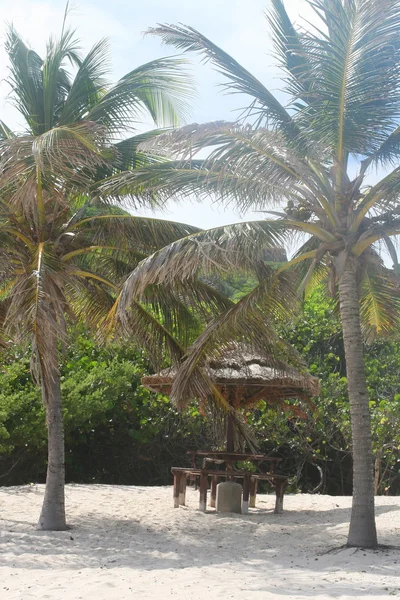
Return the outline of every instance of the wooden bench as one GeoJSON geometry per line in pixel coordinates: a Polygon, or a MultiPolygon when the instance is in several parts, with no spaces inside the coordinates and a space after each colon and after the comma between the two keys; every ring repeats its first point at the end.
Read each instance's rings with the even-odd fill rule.
{"type": "Polygon", "coordinates": [[[275,507],[274,512],[278,514],[283,512],[283,502],[284,494],[289,477],[273,473],[254,473],[247,471],[233,471],[219,470],[204,468],[182,467],[184,468],[172,467],[171,471],[174,477],[173,495],[174,507],[177,508],[181,505],[185,505],[187,478],[191,476],[200,477],[200,492],[199,509],[204,512],[206,511],[207,501],[208,477],[212,477],[211,486],[211,495],[210,506],[215,508],[216,491],[217,485],[221,478],[230,479],[243,479],[243,490],[242,513],[246,515],[249,507],[255,507],[258,481],[263,480],[267,481],[274,486],[276,495],[275,507]]]}

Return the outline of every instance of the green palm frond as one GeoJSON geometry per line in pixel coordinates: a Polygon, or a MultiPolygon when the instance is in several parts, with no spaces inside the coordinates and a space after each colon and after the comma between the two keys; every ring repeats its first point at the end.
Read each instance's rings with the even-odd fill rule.
{"type": "Polygon", "coordinates": [[[94,331],[103,323],[114,303],[114,295],[108,287],[95,280],[88,280],[77,277],[71,278],[71,281],[66,283],[65,292],[66,299],[70,308],[70,317],[74,320],[85,323],[94,331]]]}
{"type": "Polygon", "coordinates": [[[400,306],[400,291],[398,282],[393,272],[374,262],[368,261],[363,271],[362,276],[360,299],[360,311],[364,337],[368,343],[372,342],[375,338],[377,334],[390,334],[399,326],[400,306]]]}
{"type": "Polygon", "coordinates": [[[339,165],[346,165],[348,153],[368,154],[376,151],[395,128],[400,106],[399,64],[400,40],[400,6],[392,0],[361,2],[357,0],[316,0],[310,3],[320,18],[322,24],[312,32],[307,32],[304,56],[310,65],[310,76],[312,80],[313,92],[309,110],[305,109],[312,137],[322,140],[331,147],[339,165]],[[374,126],[378,121],[379,133],[374,126]]]}
{"type": "Polygon", "coordinates": [[[396,129],[384,140],[379,148],[362,161],[362,165],[365,170],[370,166],[377,166],[389,164],[396,165],[400,151],[400,127],[396,127],[396,129]]]}
{"type": "Polygon", "coordinates": [[[141,150],[141,147],[147,142],[158,138],[165,133],[165,129],[156,129],[127,138],[113,145],[116,152],[116,162],[117,166],[120,171],[129,170],[145,167],[154,162],[158,157],[152,155],[141,150]]]}
{"type": "Polygon", "coordinates": [[[116,245],[123,250],[131,248],[138,252],[149,254],[181,238],[198,233],[200,231],[197,227],[167,220],[129,215],[119,215],[107,213],[87,217],[83,216],[79,221],[71,223],[63,232],[63,234],[75,234],[79,236],[84,236],[94,245],[116,245]]]}
{"type": "Polygon", "coordinates": [[[159,36],[166,43],[172,45],[181,50],[196,52],[212,63],[216,68],[228,81],[225,85],[228,92],[235,93],[243,93],[251,97],[253,101],[249,109],[250,114],[262,115],[262,122],[267,117],[270,123],[275,123],[286,135],[287,139],[294,138],[298,133],[297,128],[288,112],[265,86],[228,54],[192,27],[181,25],[170,25],[164,24],[148,30],[150,34],[159,36]]]}
{"type": "Polygon", "coordinates": [[[5,48],[10,60],[11,66],[9,81],[11,88],[13,97],[13,101],[16,107],[25,119],[31,131],[39,132],[41,126],[44,122],[44,114],[42,80],[42,71],[43,61],[37,53],[27,47],[14,28],[10,27],[7,33],[5,48]]]}
{"type": "Polygon", "coordinates": [[[97,171],[105,165],[109,159],[102,146],[103,133],[101,129],[86,122],[72,125],[55,127],[38,136],[17,136],[0,142],[0,167],[2,175],[0,182],[0,192],[7,194],[9,201],[19,204],[28,203],[32,205],[37,197],[38,204],[51,197],[50,202],[61,201],[61,196],[67,197],[65,192],[71,193],[75,191],[88,192],[97,171]],[[63,176],[63,186],[60,181],[60,172],[63,176]]]}
{"type": "Polygon", "coordinates": [[[0,140],[8,139],[14,137],[15,135],[13,131],[2,121],[0,119],[0,140]]]}
{"type": "Polygon", "coordinates": [[[312,97],[312,78],[310,75],[310,67],[300,33],[296,30],[289,18],[282,0],[271,0],[270,4],[271,6],[267,14],[267,18],[269,22],[272,33],[272,39],[279,64],[286,73],[285,79],[287,86],[287,90],[292,96],[295,101],[301,101],[308,104],[312,97]]]}
{"type": "Polygon", "coordinates": [[[182,59],[174,58],[165,58],[153,61],[141,66],[127,74],[106,92],[103,96],[89,112],[87,118],[104,125],[111,134],[117,135],[131,126],[147,111],[157,125],[176,125],[188,114],[188,107],[187,100],[193,95],[193,87],[184,68],[185,63],[182,59]]]}
{"type": "Polygon", "coordinates": [[[66,97],[59,120],[60,124],[67,124],[86,119],[89,111],[94,107],[104,94],[106,89],[106,82],[105,77],[109,69],[109,43],[107,39],[102,39],[91,49],[84,59],[79,61],[79,67],[66,97]]]}
{"type": "Polygon", "coordinates": [[[65,98],[69,91],[71,86],[70,77],[64,66],[65,61],[69,60],[72,64],[75,60],[79,60],[78,53],[79,48],[77,40],[74,39],[75,32],[70,30],[65,30],[58,41],[50,37],[47,47],[45,59],[43,63],[42,70],[43,106],[43,114],[44,120],[40,128],[40,133],[47,131],[59,122],[59,116],[64,104],[65,98]]]}

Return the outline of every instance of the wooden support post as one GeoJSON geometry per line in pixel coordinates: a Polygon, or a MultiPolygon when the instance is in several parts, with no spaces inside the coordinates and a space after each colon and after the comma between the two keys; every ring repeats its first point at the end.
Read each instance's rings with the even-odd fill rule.
{"type": "Polygon", "coordinates": [[[274,513],[279,514],[283,512],[283,501],[284,493],[286,485],[286,481],[274,480],[276,495],[276,500],[274,513]]]}
{"type": "Polygon", "coordinates": [[[206,473],[202,471],[200,477],[200,495],[199,510],[203,512],[206,512],[207,500],[207,493],[208,477],[207,473],[206,473]]]}
{"type": "Polygon", "coordinates": [[[179,491],[179,505],[181,505],[185,506],[186,492],[187,477],[186,473],[182,473],[180,480],[179,491]]]}
{"type": "Polygon", "coordinates": [[[254,477],[251,478],[250,486],[250,490],[249,507],[251,508],[255,508],[256,506],[256,499],[258,480],[254,477]]]}
{"type": "Polygon", "coordinates": [[[232,414],[232,408],[230,408],[227,418],[227,444],[226,446],[227,452],[234,452],[234,418],[232,414]]]}
{"type": "Polygon", "coordinates": [[[209,506],[215,508],[216,502],[216,494],[217,486],[219,482],[219,478],[218,476],[214,476],[212,477],[211,486],[211,490],[210,501],[209,506]]]}
{"type": "Polygon", "coordinates": [[[174,508],[179,508],[179,495],[180,487],[181,475],[183,475],[179,472],[175,472],[174,475],[173,496],[174,508]]]}
{"type": "Polygon", "coordinates": [[[242,514],[248,514],[249,503],[250,483],[250,474],[246,474],[245,476],[244,474],[243,488],[242,509],[242,514]]]}
{"type": "MultiPolygon", "coordinates": [[[[196,491],[197,489],[197,479],[196,475],[192,474],[190,474],[190,486],[194,487],[195,489],[196,491]]],[[[194,453],[192,456],[192,465],[191,463],[192,468],[196,468],[196,456],[194,453]]]]}

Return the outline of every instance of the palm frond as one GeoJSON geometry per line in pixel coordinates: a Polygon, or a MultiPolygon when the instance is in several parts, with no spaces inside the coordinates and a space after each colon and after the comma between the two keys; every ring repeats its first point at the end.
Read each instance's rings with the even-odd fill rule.
{"type": "Polygon", "coordinates": [[[262,112],[262,121],[268,119],[269,123],[278,125],[281,130],[285,132],[287,139],[295,138],[299,132],[290,115],[267,88],[233,58],[192,27],[181,25],[173,25],[162,24],[148,30],[149,34],[158,36],[166,43],[186,52],[198,52],[206,61],[210,61],[216,68],[228,81],[225,86],[226,90],[232,93],[243,93],[251,97],[253,101],[248,111],[250,115],[262,112]]]}
{"type": "Polygon", "coordinates": [[[287,361],[296,366],[303,367],[302,361],[294,349],[283,342],[277,335],[274,328],[277,318],[287,317],[295,305],[295,294],[286,276],[272,274],[261,282],[253,291],[212,321],[189,349],[176,375],[170,396],[178,405],[182,406],[193,398],[206,398],[214,393],[213,384],[204,371],[206,361],[217,359],[235,342],[242,344],[247,348],[267,357],[272,368],[283,373],[289,369],[287,361]]]}
{"type": "Polygon", "coordinates": [[[360,294],[361,298],[360,310],[363,333],[367,343],[373,342],[377,334],[390,334],[399,325],[400,309],[400,292],[398,282],[393,272],[378,264],[368,260],[362,274],[361,290],[360,294]]]}
{"type": "Polygon", "coordinates": [[[114,296],[108,288],[95,280],[90,280],[72,276],[65,286],[65,293],[70,309],[71,318],[86,324],[94,331],[103,323],[112,307],[114,302],[114,296]]]}
{"type": "Polygon", "coordinates": [[[65,204],[67,200],[66,195],[78,191],[82,194],[89,191],[98,169],[109,163],[110,158],[103,150],[103,133],[101,129],[86,122],[74,124],[74,125],[55,127],[38,136],[18,136],[0,142],[0,167],[1,171],[0,192],[7,194],[8,201],[22,206],[24,211],[40,191],[35,189],[37,185],[41,186],[43,196],[47,196],[50,202],[60,202],[65,204]],[[60,200],[63,195],[65,200],[60,200]]]}
{"type": "Polygon", "coordinates": [[[44,112],[42,86],[42,71],[43,61],[37,53],[27,47],[14,28],[11,26],[8,30],[5,43],[5,49],[8,55],[10,62],[10,73],[9,82],[11,86],[12,98],[15,105],[25,119],[31,131],[40,132],[44,121],[44,112]]]}
{"type": "Polygon", "coordinates": [[[8,139],[14,137],[15,135],[13,131],[2,121],[0,119],[0,140],[8,139]]]}
{"type": "Polygon", "coordinates": [[[313,171],[298,154],[289,148],[281,136],[271,131],[239,127],[228,127],[224,124],[221,129],[211,130],[195,142],[190,139],[190,132],[187,138],[187,145],[195,152],[202,148],[216,147],[207,160],[162,161],[148,167],[122,173],[99,184],[98,194],[118,199],[129,195],[135,199],[144,194],[164,201],[173,196],[184,196],[189,193],[195,193],[199,198],[215,194],[222,203],[234,202],[241,211],[264,207],[266,202],[277,204],[285,200],[311,200],[319,206],[320,202],[315,191],[317,187],[316,177],[313,171]]]}
{"type": "Polygon", "coordinates": [[[311,67],[310,75],[312,79],[313,93],[309,108],[302,111],[313,138],[321,140],[330,147],[338,162],[339,169],[346,168],[348,153],[369,155],[377,150],[397,125],[400,103],[399,65],[400,49],[400,5],[392,0],[361,2],[357,0],[314,0],[310,3],[321,20],[321,26],[306,33],[305,56],[311,67]],[[379,122],[379,132],[375,127],[379,122]]]}
{"type": "Polygon", "coordinates": [[[156,129],[127,138],[113,145],[116,152],[116,165],[120,171],[145,167],[152,163],[157,159],[152,154],[143,150],[143,147],[147,142],[156,140],[165,133],[166,129],[156,129]]]}
{"type": "Polygon", "coordinates": [[[78,221],[72,223],[64,230],[64,234],[71,234],[84,235],[91,245],[101,245],[105,247],[115,244],[122,250],[131,248],[137,252],[151,253],[175,241],[201,231],[196,227],[180,223],[159,219],[129,215],[103,214],[83,217],[78,221]]]}
{"type": "Polygon", "coordinates": [[[78,43],[74,38],[75,32],[70,30],[64,30],[59,40],[50,38],[47,46],[46,55],[43,63],[42,70],[43,108],[43,115],[44,119],[41,132],[50,130],[53,126],[59,122],[59,116],[63,106],[71,85],[70,78],[64,66],[64,62],[67,58],[72,62],[78,58],[78,43]]]}
{"type": "Polygon", "coordinates": [[[282,0],[271,0],[271,6],[267,14],[267,18],[270,25],[275,52],[281,67],[286,73],[287,92],[291,93],[294,100],[298,101],[299,99],[308,104],[312,99],[312,79],[310,76],[310,67],[300,33],[296,30],[287,14],[284,4],[282,0]]]}
{"type": "Polygon", "coordinates": [[[147,111],[157,125],[177,125],[188,113],[188,99],[193,95],[193,85],[184,68],[185,63],[182,59],[174,58],[166,58],[153,61],[141,66],[127,74],[112,87],[103,96],[89,112],[87,118],[97,123],[104,125],[109,133],[116,135],[132,127],[142,114],[147,111]]]}
{"type": "Polygon", "coordinates": [[[83,60],[79,61],[79,67],[64,103],[60,117],[59,123],[66,125],[81,120],[85,120],[89,111],[93,108],[105,92],[106,86],[106,82],[104,78],[109,68],[109,61],[108,57],[109,47],[109,43],[107,39],[102,39],[90,50],[83,60]]]}
{"type": "Polygon", "coordinates": [[[365,171],[370,165],[377,166],[388,164],[396,165],[400,151],[400,127],[396,127],[396,129],[384,140],[379,148],[362,161],[362,166],[365,171]]]}
{"type": "MultiPolygon", "coordinates": [[[[138,345],[146,350],[155,368],[163,367],[167,358],[173,362],[179,362],[184,354],[184,347],[180,345],[178,340],[173,335],[157,318],[146,306],[138,302],[133,302],[130,307],[122,323],[123,331],[123,335],[127,337],[132,337],[138,345]]],[[[113,314],[111,318],[113,321],[113,314]]]]}
{"type": "MultiPolygon", "coordinates": [[[[381,213],[392,209],[396,209],[400,190],[400,167],[397,166],[387,175],[381,179],[374,185],[368,189],[362,198],[352,216],[352,222],[350,227],[351,231],[357,231],[364,219],[372,209],[381,213]]],[[[390,221],[390,215],[388,217],[390,221]]]]}
{"type": "Polygon", "coordinates": [[[263,262],[265,251],[269,248],[275,248],[281,244],[284,238],[284,233],[277,222],[268,222],[260,221],[256,222],[241,223],[199,232],[184,237],[164,247],[141,263],[126,280],[121,300],[120,310],[124,311],[134,297],[139,299],[148,285],[163,284],[174,285],[176,281],[190,281],[198,274],[206,275],[214,272],[218,273],[244,271],[253,271],[256,265],[263,262]]]}

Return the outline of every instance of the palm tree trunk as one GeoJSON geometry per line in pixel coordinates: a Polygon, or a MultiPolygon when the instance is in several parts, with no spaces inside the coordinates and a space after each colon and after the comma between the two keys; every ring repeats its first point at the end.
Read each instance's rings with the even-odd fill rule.
{"type": "Polygon", "coordinates": [[[345,353],[352,432],[353,476],[353,497],[348,542],[348,546],[372,548],[377,546],[377,537],[375,521],[374,496],[374,478],[371,427],[368,395],[363,357],[363,345],[361,329],[358,286],[356,272],[356,263],[348,259],[344,272],[339,281],[339,294],[345,353]]]}
{"type": "Polygon", "coordinates": [[[48,434],[48,461],[45,494],[38,525],[39,529],[57,531],[67,529],[65,511],[65,497],[64,493],[65,479],[64,425],[63,420],[60,381],[60,376],[57,361],[53,358],[58,356],[57,339],[55,332],[50,332],[52,340],[48,340],[47,347],[50,354],[50,359],[47,363],[47,368],[42,368],[42,389],[43,399],[46,409],[46,418],[48,434]]]}

